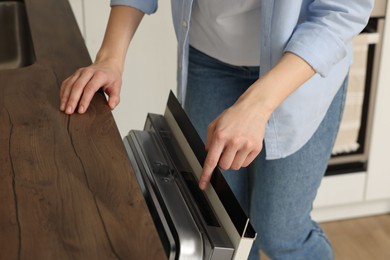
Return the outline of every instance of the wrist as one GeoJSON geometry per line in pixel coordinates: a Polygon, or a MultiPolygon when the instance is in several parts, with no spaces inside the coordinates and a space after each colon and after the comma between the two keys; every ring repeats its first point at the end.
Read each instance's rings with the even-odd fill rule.
{"type": "Polygon", "coordinates": [[[275,108],[277,107],[276,102],[274,102],[272,98],[268,94],[262,90],[265,89],[264,83],[260,79],[257,81],[243,93],[237,101],[236,104],[246,111],[252,111],[265,122],[267,122],[275,108]]]}
{"type": "Polygon", "coordinates": [[[109,53],[103,50],[101,50],[97,53],[94,64],[105,64],[116,69],[117,70],[122,74],[124,69],[124,60],[121,58],[115,57],[115,55],[109,53]]]}

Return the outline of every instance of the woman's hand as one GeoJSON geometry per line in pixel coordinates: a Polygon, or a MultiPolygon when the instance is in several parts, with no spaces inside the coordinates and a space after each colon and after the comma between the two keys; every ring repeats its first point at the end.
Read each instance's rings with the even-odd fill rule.
{"type": "Polygon", "coordinates": [[[79,69],[75,72],[62,83],[60,91],[60,110],[68,114],[73,114],[78,106],[77,112],[82,114],[86,111],[95,93],[102,87],[104,91],[109,97],[108,104],[112,110],[118,105],[120,98],[121,79],[123,71],[124,63],[128,47],[144,15],[140,10],[126,6],[112,6],[110,15],[102,45],[97,54],[94,64],[88,67],[79,69]]]}
{"type": "Polygon", "coordinates": [[[92,64],[91,66],[79,69],[69,77],[63,81],[60,91],[60,110],[69,115],[75,113],[78,106],[77,112],[81,114],[85,113],[95,93],[101,88],[108,96],[108,104],[111,109],[113,109],[119,104],[120,98],[121,78],[122,74],[120,70],[106,62],[92,64]]]}
{"type": "Polygon", "coordinates": [[[239,101],[235,104],[226,110],[211,123],[208,127],[206,142],[207,157],[206,157],[201,177],[199,182],[199,186],[203,191],[207,186],[215,167],[218,166],[224,170],[230,169],[237,170],[243,167],[247,167],[256,157],[262,149],[265,127],[268,118],[269,117],[257,111],[256,107],[251,107],[244,101],[239,101]]]}
{"type": "Polygon", "coordinates": [[[209,125],[206,141],[206,150],[208,151],[199,182],[199,187],[204,190],[207,186],[210,180],[215,167],[218,166],[225,170],[230,168],[235,170],[249,165],[261,151],[264,137],[266,124],[273,111],[293,92],[316,73],[311,66],[298,56],[292,53],[286,52],[276,66],[260,78],[242,94],[235,104],[226,110],[209,125]]]}

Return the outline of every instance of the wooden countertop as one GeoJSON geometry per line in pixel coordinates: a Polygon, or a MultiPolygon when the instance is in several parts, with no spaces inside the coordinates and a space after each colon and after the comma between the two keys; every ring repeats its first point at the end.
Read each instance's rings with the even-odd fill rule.
{"type": "Polygon", "coordinates": [[[25,0],[36,59],[34,64],[25,68],[0,71],[0,259],[166,259],[165,254],[143,197],[132,171],[123,143],[110,110],[102,93],[98,93],[93,100],[87,114],[67,116],[59,111],[59,87],[62,81],[77,68],[88,65],[91,61],[67,0],[25,0]]]}

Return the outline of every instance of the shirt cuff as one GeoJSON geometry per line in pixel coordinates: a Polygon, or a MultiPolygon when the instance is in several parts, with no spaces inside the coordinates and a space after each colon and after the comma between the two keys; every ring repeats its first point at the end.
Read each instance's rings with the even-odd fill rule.
{"type": "Polygon", "coordinates": [[[120,5],[124,6],[128,6],[133,7],[147,14],[151,14],[157,11],[157,0],[111,0],[110,3],[111,6],[118,6],[120,5]]]}

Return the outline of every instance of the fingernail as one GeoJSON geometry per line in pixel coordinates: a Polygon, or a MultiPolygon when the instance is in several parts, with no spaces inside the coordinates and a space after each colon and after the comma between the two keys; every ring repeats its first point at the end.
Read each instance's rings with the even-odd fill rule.
{"type": "Polygon", "coordinates": [[[78,110],[79,113],[81,114],[85,112],[85,110],[84,106],[80,106],[78,110]]]}
{"type": "Polygon", "coordinates": [[[70,106],[68,106],[66,110],[67,115],[68,114],[71,114],[72,112],[72,107],[70,106]]]}
{"type": "Polygon", "coordinates": [[[109,102],[109,106],[111,110],[114,110],[117,105],[117,103],[115,102],[109,102]]]}
{"type": "Polygon", "coordinates": [[[64,111],[65,109],[65,104],[63,103],[61,103],[60,107],[60,111],[64,111]]]}
{"type": "Polygon", "coordinates": [[[207,183],[205,182],[200,182],[199,184],[199,188],[202,190],[206,189],[207,183]]]}

